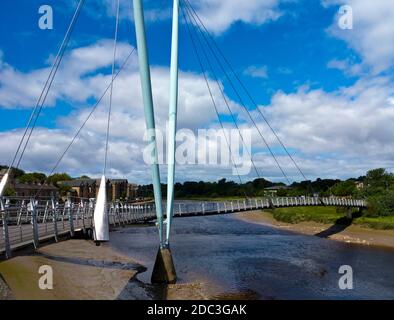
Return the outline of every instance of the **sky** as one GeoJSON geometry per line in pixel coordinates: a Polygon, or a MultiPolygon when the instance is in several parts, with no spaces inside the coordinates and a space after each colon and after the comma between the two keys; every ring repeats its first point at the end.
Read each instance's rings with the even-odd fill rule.
{"type": "MultiPolygon", "coordinates": [[[[235,0],[190,0],[207,29],[255,101],[308,179],[358,177],[376,166],[394,170],[394,85],[394,7],[391,0],[370,1],[358,0],[254,0],[240,2],[235,0]],[[353,12],[353,29],[339,28],[339,7],[349,4],[353,12]]],[[[111,80],[116,0],[86,0],[67,49],[20,166],[28,171],[51,172],[59,157],[111,80]]],[[[15,152],[27,121],[45,82],[55,55],[66,31],[78,1],[54,0],[2,0],[0,7],[0,164],[9,164],[15,152]],[[39,7],[44,4],[53,7],[53,30],[39,29],[39,7]]],[[[143,140],[145,124],[139,77],[137,54],[134,53],[114,84],[107,174],[112,177],[125,177],[136,183],[151,183],[149,166],[143,161],[142,151],[146,144],[143,140]]],[[[243,107],[247,108],[289,179],[296,182],[303,179],[262,118],[256,107],[244,93],[239,97],[218,64],[214,62],[213,69],[206,73],[224,125],[229,128],[234,128],[220,91],[222,89],[239,122],[241,129],[252,128],[253,158],[262,177],[275,181],[285,180],[243,107]]],[[[189,129],[196,133],[198,129],[220,128],[203,75],[195,55],[186,24],[181,14],[179,58],[179,102],[178,129],[189,129]]],[[[165,129],[168,116],[172,1],[144,0],[144,4],[156,121],[158,128],[165,129]]],[[[102,175],[109,99],[106,95],[56,170],[76,176],[85,175],[96,177],[102,175]]],[[[136,44],[131,0],[121,0],[116,64],[118,68],[136,44]]],[[[201,165],[177,165],[177,181],[194,180],[216,181],[221,178],[235,180],[231,166],[201,165]]],[[[165,182],[167,166],[161,165],[161,176],[165,182]]],[[[243,180],[257,178],[256,173],[252,171],[243,180]]]]}

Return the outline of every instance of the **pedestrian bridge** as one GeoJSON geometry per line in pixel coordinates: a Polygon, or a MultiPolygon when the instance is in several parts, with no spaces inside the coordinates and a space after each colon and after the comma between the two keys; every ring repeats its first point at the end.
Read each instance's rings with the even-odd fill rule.
{"type": "MultiPolygon", "coordinates": [[[[52,239],[58,241],[59,237],[69,235],[73,237],[76,231],[91,232],[93,225],[93,218],[95,203],[94,199],[69,198],[65,203],[54,199],[42,198],[34,200],[17,197],[5,197],[1,199],[0,222],[2,229],[2,234],[0,238],[0,253],[5,253],[6,257],[10,257],[12,251],[20,247],[32,245],[37,249],[41,241],[52,239]]],[[[334,197],[274,197],[270,198],[253,198],[225,201],[175,201],[174,216],[178,217],[185,216],[222,214],[271,208],[306,206],[337,206],[351,208],[364,208],[368,204],[363,200],[334,197]]],[[[116,202],[108,204],[110,226],[122,226],[137,223],[142,223],[156,219],[156,212],[154,203],[137,204],[116,202]]]]}

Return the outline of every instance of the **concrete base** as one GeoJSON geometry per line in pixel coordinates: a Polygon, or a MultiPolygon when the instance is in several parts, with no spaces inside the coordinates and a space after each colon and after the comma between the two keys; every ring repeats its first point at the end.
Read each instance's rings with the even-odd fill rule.
{"type": "Polygon", "coordinates": [[[176,283],[177,278],[171,252],[169,248],[159,248],[157,255],[151,278],[151,283],[162,284],[172,284],[176,283]]]}

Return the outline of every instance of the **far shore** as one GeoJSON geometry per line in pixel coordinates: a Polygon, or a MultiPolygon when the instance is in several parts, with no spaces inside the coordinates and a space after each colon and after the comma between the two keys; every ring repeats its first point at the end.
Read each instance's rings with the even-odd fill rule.
{"type": "MultiPolygon", "coordinates": [[[[362,227],[358,225],[351,225],[342,230],[325,237],[332,240],[363,245],[383,247],[394,249],[394,230],[378,230],[362,227]]],[[[235,216],[244,221],[269,226],[280,229],[308,235],[315,235],[317,236],[332,227],[332,224],[319,223],[310,221],[297,223],[296,224],[281,222],[274,219],[271,213],[259,210],[244,212],[235,214],[235,216]]]]}

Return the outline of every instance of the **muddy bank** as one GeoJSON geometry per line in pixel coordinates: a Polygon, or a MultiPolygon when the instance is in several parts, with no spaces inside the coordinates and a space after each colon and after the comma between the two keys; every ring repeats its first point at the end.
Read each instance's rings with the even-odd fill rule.
{"type": "Polygon", "coordinates": [[[320,237],[348,243],[363,244],[363,245],[385,247],[394,249],[394,230],[378,230],[366,228],[356,225],[351,225],[342,230],[340,229],[336,229],[334,225],[314,222],[310,221],[293,224],[278,221],[274,219],[271,213],[256,210],[256,211],[247,212],[236,214],[235,216],[240,219],[246,221],[273,227],[280,229],[292,231],[308,235],[315,235],[320,237]]]}
{"type": "Polygon", "coordinates": [[[131,280],[135,277],[138,272],[146,269],[127,257],[116,252],[106,245],[96,246],[93,242],[84,240],[69,240],[53,244],[46,245],[33,254],[21,254],[11,259],[0,262],[0,274],[11,291],[13,298],[18,299],[116,299],[131,280]],[[38,282],[41,275],[38,271],[41,265],[51,266],[53,270],[53,290],[43,290],[39,288],[38,282]]]}

